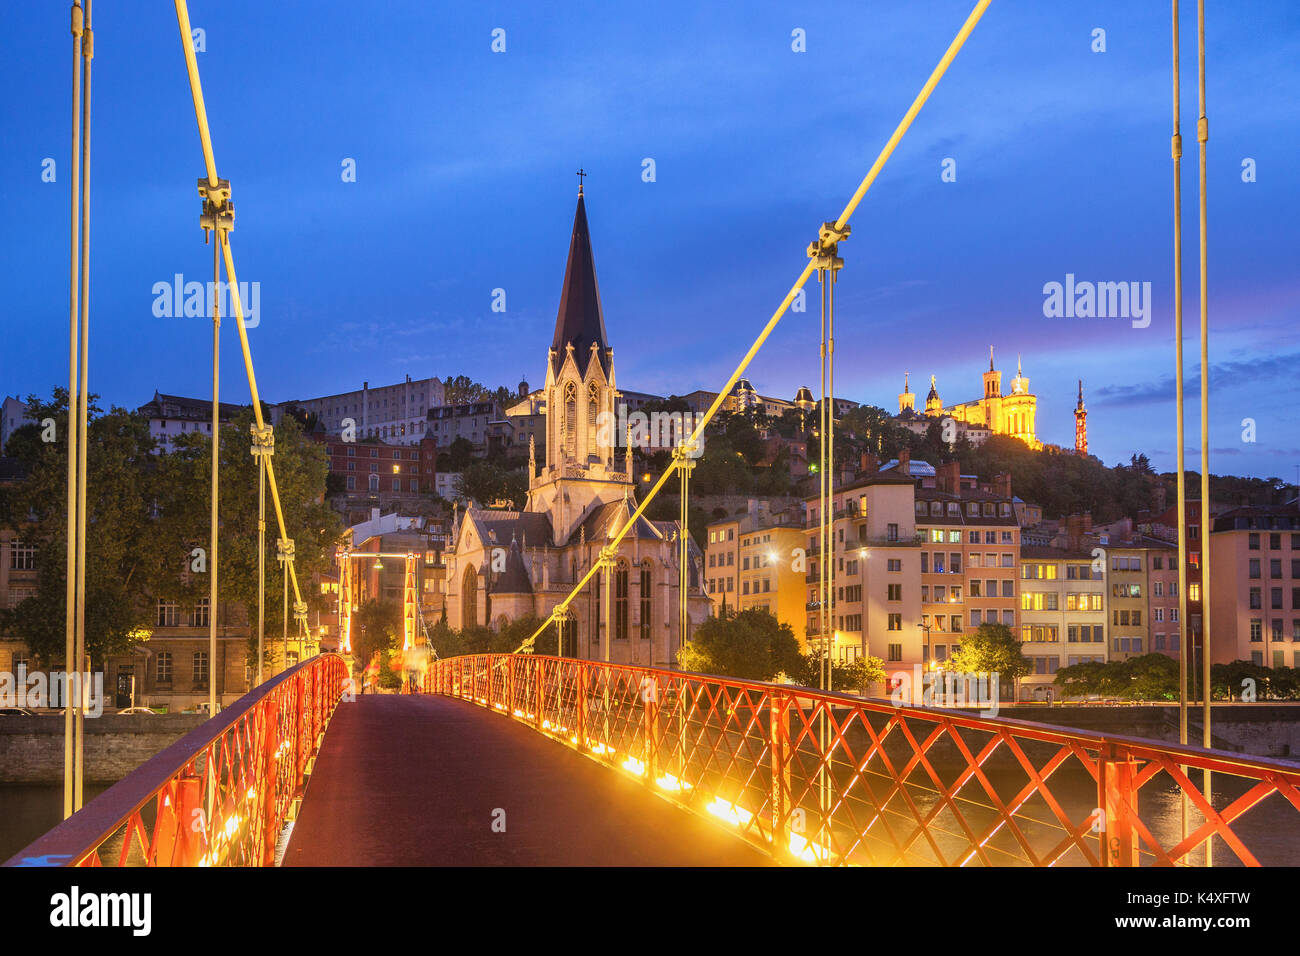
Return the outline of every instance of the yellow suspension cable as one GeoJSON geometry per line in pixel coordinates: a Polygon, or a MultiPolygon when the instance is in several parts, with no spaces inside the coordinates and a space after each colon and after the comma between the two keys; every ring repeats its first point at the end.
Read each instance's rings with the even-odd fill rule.
{"type": "MultiPolygon", "coordinates": [[[[884,166],[992,1],[978,0],[974,8],[934,69],[835,223],[836,229],[843,229],[884,166]]],[[[688,444],[696,444],[736,383],[763,345],[814,270],[814,264],[809,261],[705,413],[697,422],[688,444]]],[[[635,510],[630,519],[609,542],[609,547],[616,547],[636,524],[679,464],[675,459],[666,469],[635,510]]],[[[596,573],[595,564],[588,571],[529,638],[521,644],[516,653],[530,649],[538,636],[556,620],[556,611],[566,609],[596,573]]],[[[185,0],[176,0],[179,7],[185,0]]]]}
{"type": "MultiPolygon", "coordinates": [[[[1210,497],[1208,397],[1209,393],[1207,273],[1207,171],[1206,164],[1208,129],[1206,110],[1204,0],[1198,0],[1198,91],[1199,113],[1197,128],[1199,184],[1200,316],[1201,379],[1200,384],[1201,444],[1201,582],[1202,620],[1203,746],[1208,749],[1212,746],[1211,722],[1210,545],[1213,517],[1210,497]]],[[[1213,866],[1213,838],[1206,840],[1205,866],[1213,866]]],[[[1212,799],[1211,772],[1207,769],[1203,775],[1206,799],[1212,799]]]]}
{"type": "MultiPolygon", "coordinates": [[[[80,271],[79,242],[81,82],[82,44],[84,25],[82,8],[74,2],[71,12],[71,31],[73,38],[73,86],[72,111],[69,315],[69,374],[67,432],[68,453],[65,640],[65,670],[75,674],[76,650],[76,631],[75,614],[77,486],[76,471],[78,440],[77,416],[79,412],[79,291],[80,271]]],[[[74,813],[74,735],[74,702],[65,699],[64,725],[64,819],[74,813]]]]}
{"type": "MultiPolygon", "coordinates": [[[[197,62],[192,43],[192,35],[186,0],[174,0],[193,104],[201,142],[209,184],[215,190],[219,182],[197,62]]],[[[230,299],[233,307],[256,423],[261,430],[265,425],[238,287],[238,282],[226,229],[215,229],[221,249],[228,281],[230,299]]],[[[267,477],[281,539],[289,540],[272,461],[268,459],[266,465],[267,477]]],[[[292,583],[296,606],[304,603],[294,564],[289,561],[289,576],[292,583]]],[[[305,622],[299,620],[300,628],[306,629],[305,622]]]]}
{"type": "MultiPolygon", "coordinates": [[[[1185,455],[1184,367],[1181,187],[1181,166],[1182,144],[1180,126],[1179,0],[1172,0],[1173,74],[1173,133],[1171,141],[1171,151],[1174,167],[1174,312],[1176,367],[1176,388],[1177,510],[1179,567],[1178,577],[1181,642],[1179,660],[1179,742],[1185,746],[1188,742],[1188,706],[1189,688],[1188,673],[1192,650],[1188,617],[1185,455]]],[[[1184,838],[1188,835],[1189,812],[1188,797],[1184,792],[1181,802],[1181,830],[1184,838]]]]}
{"type": "MultiPolygon", "coordinates": [[[[80,306],[81,311],[79,389],[77,489],[76,624],[75,673],[88,674],[90,669],[85,646],[85,573],[88,435],[89,283],[90,227],[91,69],[94,52],[91,19],[91,0],[86,0],[84,27],[81,51],[83,56],[81,218],[81,283],[80,306]]],[[[82,808],[84,792],[84,723],[85,701],[83,696],[74,709],[75,750],[74,769],[74,811],[82,808]]]]}

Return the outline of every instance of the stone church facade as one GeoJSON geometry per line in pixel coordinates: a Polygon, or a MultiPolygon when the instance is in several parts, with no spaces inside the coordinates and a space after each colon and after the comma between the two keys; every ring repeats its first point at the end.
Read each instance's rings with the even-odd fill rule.
{"type": "MultiPolygon", "coordinates": [[[[455,628],[489,625],[499,629],[505,622],[532,614],[545,619],[600,558],[603,547],[629,520],[637,505],[630,448],[621,447],[608,428],[618,404],[613,352],[607,340],[583,197],[580,189],[554,336],[548,355],[544,389],[546,410],[544,460],[538,463],[530,446],[527,503],[522,511],[470,508],[456,525],[447,563],[447,622],[455,628]]],[[[602,568],[570,604],[562,651],[567,656],[674,668],[681,641],[679,622],[679,523],[643,519],[622,539],[612,568],[602,568]],[[609,607],[605,606],[605,574],[609,573],[609,607]]],[[[690,543],[688,604],[692,629],[709,615],[709,600],[702,588],[702,554],[690,543]]]]}

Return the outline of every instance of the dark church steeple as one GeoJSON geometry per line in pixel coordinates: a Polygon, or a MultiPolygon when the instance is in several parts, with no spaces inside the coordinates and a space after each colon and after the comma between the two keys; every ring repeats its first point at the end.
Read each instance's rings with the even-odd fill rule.
{"type": "Polygon", "coordinates": [[[580,185],[579,194],[553,341],[551,359],[552,371],[557,373],[564,362],[568,347],[572,346],[579,375],[585,376],[594,343],[600,364],[608,378],[610,371],[610,358],[591,246],[584,199],[580,185]]]}

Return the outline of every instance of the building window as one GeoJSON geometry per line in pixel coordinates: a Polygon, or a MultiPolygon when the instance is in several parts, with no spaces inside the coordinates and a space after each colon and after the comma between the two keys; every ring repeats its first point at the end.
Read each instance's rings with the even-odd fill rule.
{"type": "Polygon", "coordinates": [[[902,615],[899,613],[889,613],[887,621],[887,629],[890,631],[902,631],[902,615]]]}
{"type": "Polygon", "coordinates": [[[163,651],[158,653],[156,657],[156,681],[159,683],[170,683],[172,679],[172,668],[173,660],[171,652],[163,651]]]}
{"type": "Polygon", "coordinates": [[[196,604],[190,616],[190,626],[195,627],[208,627],[210,622],[209,615],[209,598],[202,598],[196,604]]]}
{"type": "Polygon", "coordinates": [[[162,627],[174,627],[179,626],[180,620],[179,608],[176,603],[159,600],[157,607],[157,626],[162,627]]]}
{"type": "Polygon", "coordinates": [[[206,686],[209,676],[209,664],[208,653],[205,651],[199,651],[193,653],[192,668],[192,678],[195,685],[199,685],[206,686]]]}
{"type": "Polygon", "coordinates": [[[34,546],[26,545],[18,541],[12,541],[10,545],[10,570],[34,570],[36,550],[34,546]]]}
{"type": "Polygon", "coordinates": [[[888,661],[902,661],[902,643],[890,643],[888,646],[888,661]]]}

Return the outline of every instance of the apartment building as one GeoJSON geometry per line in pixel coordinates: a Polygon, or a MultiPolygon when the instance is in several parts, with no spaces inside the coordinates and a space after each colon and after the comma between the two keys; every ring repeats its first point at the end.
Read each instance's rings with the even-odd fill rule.
{"type": "Polygon", "coordinates": [[[350,419],[356,429],[356,439],[371,437],[395,443],[410,444],[418,442],[428,431],[426,418],[429,408],[444,405],[445,388],[437,377],[413,380],[408,374],[404,382],[372,388],[364,381],[362,389],[316,398],[287,401],[272,407],[272,421],[277,424],[288,410],[296,407],[315,414],[318,421],[330,435],[341,435],[345,420],[350,419]]]}
{"type": "Polygon", "coordinates": [[[739,590],[729,606],[742,610],[760,608],[770,611],[782,624],[788,624],[798,637],[802,637],[804,614],[803,590],[805,573],[799,560],[805,541],[804,531],[800,524],[765,521],[748,531],[740,530],[737,574],[739,590]]]}
{"type": "Polygon", "coordinates": [[[836,660],[847,663],[867,654],[885,661],[888,691],[914,664],[924,663],[926,645],[922,611],[921,562],[922,547],[916,522],[916,483],[909,474],[871,473],[834,491],[829,560],[833,561],[833,592],[824,633],[820,596],[821,554],[819,498],[805,499],[807,550],[805,643],[808,649],[820,649],[836,660]]]}
{"type": "Polygon", "coordinates": [[[1300,503],[1293,501],[1283,505],[1237,507],[1216,516],[1210,540],[1210,643],[1213,662],[1245,660],[1267,667],[1300,667],[1300,503]]]}
{"type": "Polygon", "coordinates": [[[18,398],[6,396],[0,404],[0,455],[4,455],[4,449],[14,431],[23,426],[35,423],[28,413],[27,404],[18,398]]]}
{"type": "MultiPolygon", "coordinates": [[[[1202,504],[1198,499],[1185,502],[1186,569],[1187,589],[1187,621],[1180,623],[1182,639],[1189,644],[1194,665],[1199,672],[1203,639],[1202,568],[1201,554],[1205,546],[1203,528],[1210,526],[1225,509],[1221,504],[1211,502],[1208,522],[1202,513],[1202,504]]],[[[1152,518],[1152,526],[1158,536],[1176,544],[1178,535],[1177,506],[1172,506],[1152,518]]],[[[1212,647],[1212,656],[1220,652],[1212,647]]]]}
{"type": "Polygon", "coordinates": [[[1017,625],[1017,587],[1019,574],[1020,526],[1013,505],[1009,475],[981,488],[972,476],[961,476],[957,461],[936,467],[934,487],[921,486],[915,494],[915,519],[921,547],[920,566],[922,621],[929,649],[924,659],[940,665],[960,647],[964,632],[985,623],[1003,624],[1015,633],[1017,625]]]}
{"type": "Polygon", "coordinates": [[[1025,700],[1051,700],[1058,696],[1054,683],[1056,672],[1062,667],[1107,660],[1105,573],[1088,550],[1077,550],[1029,544],[1020,547],[1019,633],[1023,654],[1033,664],[1033,671],[1020,682],[1020,699],[1025,700]]]}
{"type": "Polygon", "coordinates": [[[464,439],[473,445],[473,455],[478,456],[501,452],[514,445],[514,425],[495,400],[477,403],[458,405],[442,405],[429,408],[427,412],[427,435],[435,440],[440,450],[446,450],[456,439],[464,439]]]}
{"type": "Polygon", "coordinates": [[[1156,539],[1149,539],[1148,566],[1148,604],[1149,628],[1151,633],[1150,652],[1163,653],[1176,659],[1180,658],[1182,650],[1177,552],[1176,544],[1156,539]]]}
{"type": "Polygon", "coordinates": [[[1148,601],[1148,551],[1138,544],[1109,541],[1103,535],[1098,541],[1105,552],[1106,572],[1106,607],[1109,626],[1110,655],[1112,660],[1122,660],[1150,652],[1148,601]]]}
{"type": "MultiPolygon", "coordinates": [[[[7,528],[0,528],[0,608],[11,609],[28,598],[35,595],[38,577],[38,549],[34,546],[24,542],[7,528]]],[[[20,666],[32,670],[31,655],[24,642],[0,629],[0,672],[16,673],[20,666]]]]}
{"type": "MultiPolygon", "coordinates": [[[[192,398],[168,395],[155,391],[153,398],[137,409],[137,413],[148,419],[150,436],[155,440],[155,453],[166,453],[180,436],[197,432],[210,439],[212,427],[212,403],[210,399],[192,398]]],[[[229,423],[237,412],[250,407],[231,403],[219,403],[218,421],[224,425],[229,423]]]]}
{"type": "Polygon", "coordinates": [[[763,607],[791,626],[801,641],[803,636],[803,572],[798,551],[805,544],[801,516],[772,511],[769,501],[750,498],[746,512],[710,523],[706,528],[705,577],[713,614],[718,614],[724,606],[734,611],[763,607]]]}

